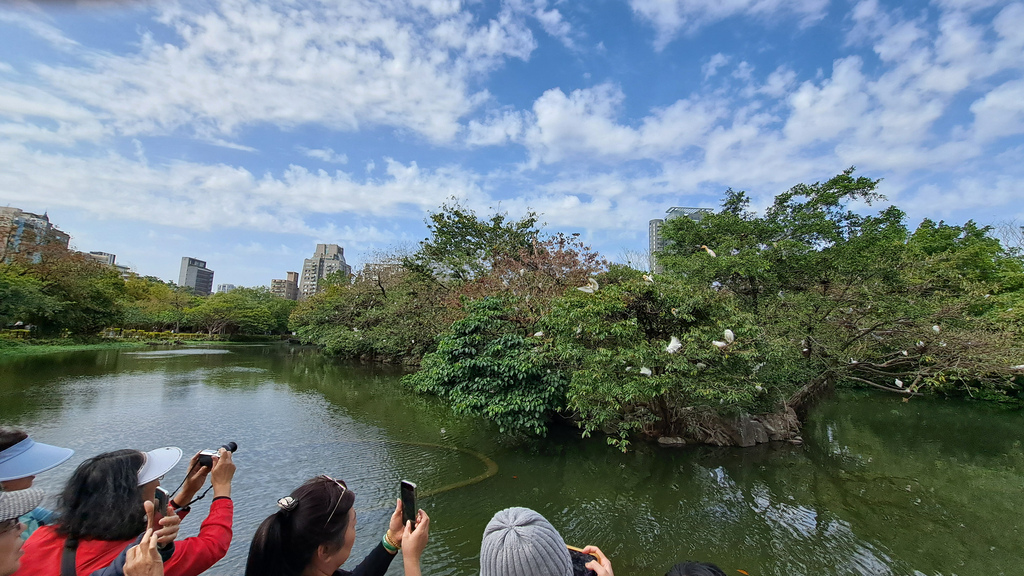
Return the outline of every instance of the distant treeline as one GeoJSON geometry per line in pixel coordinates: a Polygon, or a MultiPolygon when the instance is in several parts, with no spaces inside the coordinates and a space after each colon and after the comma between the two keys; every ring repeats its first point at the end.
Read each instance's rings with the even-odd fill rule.
{"type": "Polygon", "coordinates": [[[295,303],[271,294],[267,288],[238,288],[228,293],[199,297],[187,288],[164,282],[157,278],[132,275],[126,279],[114,268],[53,242],[34,249],[30,258],[11,251],[0,265],[0,327],[30,327],[33,336],[48,338],[57,336],[92,337],[107,329],[131,329],[149,331],[203,332],[210,336],[221,334],[270,334],[287,332],[289,316],[295,303]]]}

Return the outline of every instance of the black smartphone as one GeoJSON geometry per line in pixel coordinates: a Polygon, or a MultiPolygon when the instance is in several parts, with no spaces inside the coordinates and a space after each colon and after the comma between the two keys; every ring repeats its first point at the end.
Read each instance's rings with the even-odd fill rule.
{"type": "Polygon", "coordinates": [[[166,515],[170,497],[170,493],[158,485],[155,490],[154,504],[155,510],[155,514],[157,518],[162,517],[166,515]]]}
{"type": "Polygon", "coordinates": [[[567,545],[569,552],[572,565],[573,576],[596,576],[596,572],[585,567],[588,562],[599,560],[594,556],[589,554],[583,553],[581,548],[567,545]]]}
{"type": "Polygon", "coordinates": [[[410,481],[402,480],[400,484],[400,494],[403,510],[403,524],[409,521],[413,521],[413,526],[415,526],[417,513],[416,502],[416,484],[410,481]]]}

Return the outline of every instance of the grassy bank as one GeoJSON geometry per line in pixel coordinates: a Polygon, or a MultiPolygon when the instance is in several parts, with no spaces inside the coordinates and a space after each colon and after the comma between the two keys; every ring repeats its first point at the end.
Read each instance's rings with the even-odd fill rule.
{"type": "Polygon", "coordinates": [[[77,341],[72,339],[35,340],[16,340],[0,339],[0,359],[5,358],[74,351],[122,348],[135,348],[144,347],[146,343],[134,341],[90,340],[77,341]]]}

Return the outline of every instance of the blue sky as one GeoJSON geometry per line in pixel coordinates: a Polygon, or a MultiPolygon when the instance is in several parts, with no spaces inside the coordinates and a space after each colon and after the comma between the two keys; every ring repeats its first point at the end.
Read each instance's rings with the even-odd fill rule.
{"type": "Polygon", "coordinates": [[[483,214],[493,207],[516,216],[535,209],[550,231],[579,232],[608,258],[619,261],[647,250],[647,222],[672,205],[717,207],[725,188],[748,190],[758,207],[796,183],[823,180],[854,164],[861,175],[884,179],[879,190],[907,212],[911,227],[923,218],[998,223],[1024,216],[1024,3],[987,0],[944,0],[888,3],[877,0],[347,0],[343,2],[222,0],[206,2],[7,3],[0,10],[0,204],[48,214],[79,249],[109,251],[140,273],[175,280],[182,255],[206,259],[218,283],[262,285],[300,267],[317,243],[340,243],[354,267],[385,252],[413,248],[425,235],[424,216],[452,196],[483,214]]]}

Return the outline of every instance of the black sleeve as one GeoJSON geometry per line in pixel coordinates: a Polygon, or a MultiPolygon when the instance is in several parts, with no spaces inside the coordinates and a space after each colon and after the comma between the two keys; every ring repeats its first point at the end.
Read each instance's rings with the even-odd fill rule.
{"type": "MultiPolygon", "coordinates": [[[[139,544],[142,538],[141,534],[135,541],[125,547],[116,559],[115,558],[109,566],[92,572],[89,576],[124,576],[124,568],[126,561],[127,554],[129,549],[139,544]]],[[[172,542],[163,548],[158,548],[162,561],[165,562],[169,560],[173,554],[174,550],[174,543],[172,542]]]]}
{"type": "Polygon", "coordinates": [[[384,576],[394,558],[397,554],[393,555],[388,552],[379,541],[377,545],[368,555],[354,570],[350,572],[339,569],[335,572],[335,576],[384,576]]]}

